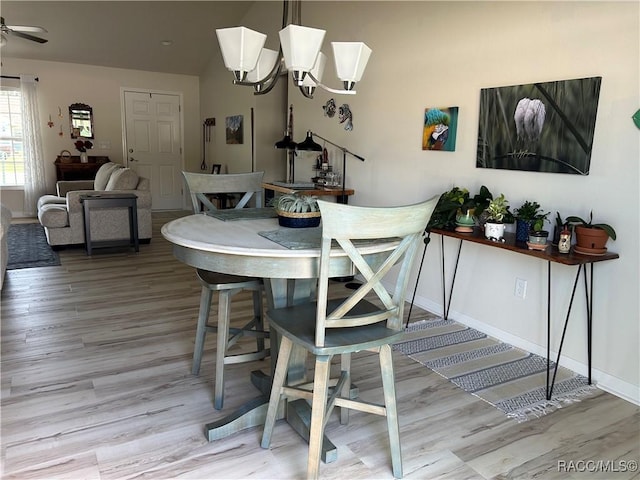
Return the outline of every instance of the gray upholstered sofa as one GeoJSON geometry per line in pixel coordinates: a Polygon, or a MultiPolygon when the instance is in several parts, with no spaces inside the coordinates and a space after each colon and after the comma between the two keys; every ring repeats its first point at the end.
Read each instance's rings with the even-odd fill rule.
{"type": "MultiPolygon", "coordinates": [[[[149,242],[152,236],[151,201],[150,183],[148,179],[138,176],[136,172],[119,164],[110,162],[99,168],[94,181],[57,181],[57,195],[45,195],[38,200],[38,219],[44,228],[48,242],[51,246],[85,244],[83,207],[79,196],[86,194],[95,194],[107,192],[132,193],[137,196],[137,212],[139,237],[141,242],[149,242]]],[[[129,238],[129,228],[128,211],[124,208],[108,208],[104,209],[91,209],[91,241],[113,240],[129,238]]]]}

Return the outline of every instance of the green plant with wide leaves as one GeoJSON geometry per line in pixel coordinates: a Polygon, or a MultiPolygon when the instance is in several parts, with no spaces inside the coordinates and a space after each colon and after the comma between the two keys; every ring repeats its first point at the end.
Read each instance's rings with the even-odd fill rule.
{"type": "Polygon", "coordinates": [[[434,228],[446,229],[455,227],[457,210],[466,206],[467,210],[469,206],[469,193],[467,189],[458,187],[454,187],[446,192],[442,193],[431,217],[427,229],[434,228]]]}
{"type": "Polygon", "coordinates": [[[550,212],[544,213],[538,202],[526,200],[519,208],[515,209],[513,214],[515,218],[524,221],[530,222],[532,231],[541,231],[550,212]]]}
{"type": "Polygon", "coordinates": [[[486,220],[495,223],[502,223],[509,211],[509,207],[508,202],[503,193],[499,196],[495,198],[490,201],[489,205],[485,211],[487,215],[486,220]]]}
{"type": "Polygon", "coordinates": [[[576,225],[580,225],[586,228],[598,228],[604,230],[607,234],[612,240],[616,240],[617,236],[615,231],[613,227],[609,224],[601,223],[593,224],[593,211],[590,212],[589,220],[587,221],[577,216],[569,216],[565,219],[569,224],[576,225]]]}

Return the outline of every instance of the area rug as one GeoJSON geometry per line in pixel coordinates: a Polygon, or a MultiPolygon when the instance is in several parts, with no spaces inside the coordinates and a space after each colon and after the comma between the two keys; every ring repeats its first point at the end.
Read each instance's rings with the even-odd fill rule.
{"type": "Polygon", "coordinates": [[[403,353],[434,371],[464,390],[489,403],[504,413],[520,422],[545,415],[595,393],[598,388],[588,384],[588,378],[559,366],[551,400],[546,400],[546,359],[497,340],[483,333],[451,320],[433,318],[408,325],[406,341],[394,345],[394,349],[403,353]]]}
{"type": "Polygon", "coordinates": [[[43,227],[39,224],[35,223],[28,223],[26,224],[12,224],[9,229],[8,234],[8,259],[7,270],[52,266],[60,265],[59,255],[51,248],[47,242],[43,227]]]}

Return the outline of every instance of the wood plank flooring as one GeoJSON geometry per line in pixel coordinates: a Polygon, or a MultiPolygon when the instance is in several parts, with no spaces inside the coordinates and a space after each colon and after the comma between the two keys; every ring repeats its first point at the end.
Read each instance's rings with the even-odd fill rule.
{"type": "MultiPolygon", "coordinates": [[[[269,360],[228,367],[225,408],[221,413],[212,408],[215,337],[209,336],[200,377],[189,374],[200,291],[193,270],[174,259],[169,244],[160,236],[159,228],[176,214],[154,213],[154,236],[150,245],[142,245],[139,252],[85,255],[83,248],[60,251],[62,266],[8,271],[1,297],[1,454],[3,479],[242,479],[295,479],[305,476],[307,445],[281,420],[276,426],[270,451],[259,448],[262,428],[255,428],[211,444],[204,438],[203,425],[221,417],[257,394],[248,380],[248,372],[260,367],[268,372],[269,360]]],[[[542,418],[520,424],[400,353],[394,353],[396,369],[405,479],[529,479],[623,479],[640,478],[638,471],[618,471],[624,462],[640,461],[640,408],[604,392],[542,418]]],[[[392,477],[384,418],[353,412],[349,426],[340,425],[334,412],[326,433],[338,447],[338,462],[320,466],[322,478],[379,479],[392,477]]],[[[375,400],[382,395],[376,358],[362,353],[353,360],[353,376],[362,397],[375,400]]],[[[233,318],[241,318],[252,308],[249,294],[234,298],[233,318]]],[[[336,283],[335,291],[345,287],[336,283]]]]}

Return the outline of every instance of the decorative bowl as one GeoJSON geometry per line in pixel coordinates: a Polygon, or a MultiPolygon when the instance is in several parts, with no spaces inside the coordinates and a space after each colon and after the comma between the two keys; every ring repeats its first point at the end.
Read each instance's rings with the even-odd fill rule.
{"type": "Polygon", "coordinates": [[[296,212],[287,212],[278,210],[278,221],[280,226],[291,228],[301,228],[316,227],[320,225],[321,215],[319,211],[315,212],[306,212],[302,213],[296,212]]]}

